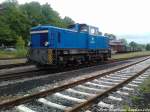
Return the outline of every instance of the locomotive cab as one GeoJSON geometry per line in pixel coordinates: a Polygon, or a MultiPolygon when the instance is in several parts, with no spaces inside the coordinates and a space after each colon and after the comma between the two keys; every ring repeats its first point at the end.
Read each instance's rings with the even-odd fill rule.
{"type": "Polygon", "coordinates": [[[90,35],[101,35],[101,31],[100,33],[99,30],[97,27],[86,25],[88,24],[77,24],[79,23],[68,26],[68,29],[73,30],[79,32],[84,32],[89,34],[90,35]]]}

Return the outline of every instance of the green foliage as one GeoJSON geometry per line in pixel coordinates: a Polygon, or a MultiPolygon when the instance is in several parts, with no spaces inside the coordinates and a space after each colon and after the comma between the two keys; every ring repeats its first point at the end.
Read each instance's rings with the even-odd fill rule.
{"type": "Polygon", "coordinates": [[[123,42],[124,45],[128,46],[128,44],[127,40],[123,38],[124,39],[120,39],[122,43],[123,42]]]}
{"type": "Polygon", "coordinates": [[[22,57],[26,57],[27,51],[27,49],[18,49],[15,51],[10,51],[0,50],[0,58],[11,58],[22,57]]]}
{"type": "Polygon", "coordinates": [[[23,40],[27,43],[27,41],[29,37],[29,32],[31,27],[36,26],[40,24],[48,24],[60,27],[66,27],[66,26],[74,23],[74,22],[71,18],[67,17],[66,16],[63,20],[59,15],[59,13],[53,10],[49,4],[40,5],[38,2],[32,2],[21,5],[18,4],[17,0],[6,0],[6,1],[2,3],[3,9],[0,13],[0,32],[0,45],[3,44],[8,46],[13,45],[14,45],[17,43],[18,37],[20,37],[21,36],[23,40]]]}
{"type": "Polygon", "coordinates": [[[133,50],[137,50],[141,51],[146,49],[145,45],[143,44],[139,44],[133,41],[129,43],[129,45],[132,49],[133,50]]]}
{"type": "Polygon", "coordinates": [[[17,51],[15,53],[15,57],[26,57],[27,51],[27,49],[17,49],[17,51]]]}
{"type": "Polygon", "coordinates": [[[16,46],[17,49],[22,49],[20,50],[25,49],[25,42],[22,37],[18,37],[17,39],[16,46]]]}
{"type": "MultiPolygon", "coordinates": [[[[145,79],[143,83],[139,85],[141,86],[138,87],[136,94],[137,92],[138,94],[130,96],[132,100],[132,107],[138,109],[143,109],[150,108],[150,101],[149,103],[150,99],[150,77],[146,78],[148,79],[145,79]]],[[[146,73],[148,73],[147,71],[146,73]]]]}
{"type": "Polygon", "coordinates": [[[141,100],[141,97],[139,96],[131,96],[131,98],[133,102],[137,102],[141,100]]]}
{"type": "Polygon", "coordinates": [[[125,112],[130,112],[130,107],[128,105],[124,105],[123,109],[125,109],[125,112]]]}
{"type": "Polygon", "coordinates": [[[150,51],[150,44],[147,44],[146,46],[146,50],[149,51],[150,51]]]}
{"type": "Polygon", "coordinates": [[[11,58],[15,56],[15,52],[12,52],[8,51],[0,50],[0,58],[11,58]]]}
{"type": "Polygon", "coordinates": [[[113,34],[105,33],[104,36],[106,36],[111,40],[116,40],[116,36],[113,34]]]}
{"type": "Polygon", "coordinates": [[[66,26],[68,23],[69,22],[70,25],[70,21],[72,22],[71,24],[75,23],[74,22],[70,17],[69,19],[71,20],[69,21],[66,21],[60,17],[58,12],[54,11],[49,4],[40,5],[38,2],[30,2],[32,3],[27,3],[23,5],[20,6],[21,11],[22,9],[23,14],[25,14],[28,18],[30,21],[32,26],[35,26],[41,24],[49,24],[60,27],[66,27],[66,26]]]}
{"type": "Polygon", "coordinates": [[[139,89],[140,87],[140,92],[145,93],[150,93],[150,76],[147,80],[146,79],[142,85],[140,85],[140,86],[139,89]]]}
{"type": "Polygon", "coordinates": [[[129,43],[129,46],[134,49],[137,47],[137,43],[133,41],[129,43]]]}
{"type": "Polygon", "coordinates": [[[75,22],[69,17],[65,16],[63,20],[66,26],[66,27],[72,24],[73,23],[75,22]]]}
{"type": "Polygon", "coordinates": [[[27,35],[27,30],[30,28],[29,21],[22,13],[20,10],[18,5],[16,1],[14,0],[10,0],[8,1],[7,1],[2,4],[4,8],[3,12],[2,13],[3,16],[0,16],[0,24],[2,24],[0,36],[2,41],[1,40],[1,44],[10,45],[12,44],[13,46],[16,42],[17,36],[19,35],[23,37],[25,40],[26,38],[28,34],[27,35]]]}

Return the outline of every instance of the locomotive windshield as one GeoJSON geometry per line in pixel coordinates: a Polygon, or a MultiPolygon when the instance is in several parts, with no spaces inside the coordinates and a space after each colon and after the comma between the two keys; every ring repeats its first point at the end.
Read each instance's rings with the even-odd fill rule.
{"type": "Polygon", "coordinates": [[[98,28],[93,26],[90,26],[86,24],[74,24],[69,26],[68,25],[68,29],[81,32],[89,33],[91,35],[100,35],[98,28]]]}
{"type": "Polygon", "coordinates": [[[85,24],[72,24],[74,25],[70,25],[69,24],[68,29],[77,31],[78,30],[80,32],[89,32],[89,26],[85,24]]]}
{"type": "Polygon", "coordinates": [[[80,32],[88,32],[89,27],[85,24],[82,24],[80,27],[80,32]]]}

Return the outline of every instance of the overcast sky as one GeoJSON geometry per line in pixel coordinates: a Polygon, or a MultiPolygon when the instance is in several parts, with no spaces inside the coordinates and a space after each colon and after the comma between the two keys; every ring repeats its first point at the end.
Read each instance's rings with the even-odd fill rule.
{"type": "MultiPolygon", "coordinates": [[[[150,0],[19,0],[17,1],[21,4],[27,2],[36,1],[40,2],[42,4],[47,3],[45,2],[49,3],[54,10],[58,11],[61,17],[68,16],[72,18],[75,22],[82,23],[86,23],[95,26],[99,27],[100,31],[105,32],[112,33],[119,36],[127,39],[130,41],[135,41],[141,43],[145,43],[149,42],[150,44],[150,0]]],[[[5,0],[0,0],[1,2],[5,0]]]]}

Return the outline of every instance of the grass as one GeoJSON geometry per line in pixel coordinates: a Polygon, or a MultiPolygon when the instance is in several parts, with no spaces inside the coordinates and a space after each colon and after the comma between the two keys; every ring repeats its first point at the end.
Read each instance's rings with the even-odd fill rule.
{"type": "Polygon", "coordinates": [[[148,79],[147,78],[141,86],[140,84],[140,92],[145,93],[149,93],[150,95],[150,76],[148,79]]]}
{"type": "Polygon", "coordinates": [[[19,57],[17,58],[22,57],[26,57],[27,51],[26,49],[19,49],[21,50],[12,51],[8,51],[0,50],[0,58],[16,58],[19,57]]]}
{"type": "Polygon", "coordinates": [[[132,95],[128,98],[131,98],[132,104],[132,106],[126,105],[124,105],[124,109],[127,110],[124,112],[131,112],[132,109],[144,109],[142,110],[146,109],[150,109],[150,77],[148,78],[139,86],[137,90],[138,90],[138,94],[136,95],[132,95]]]}
{"type": "Polygon", "coordinates": [[[148,78],[141,84],[140,85],[137,89],[137,90],[136,94],[132,95],[129,96],[129,99],[132,99],[130,101],[124,104],[123,108],[124,112],[137,112],[138,109],[139,111],[139,112],[143,111],[144,112],[150,112],[150,77],[148,78]]]}
{"type": "Polygon", "coordinates": [[[150,55],[150,51],[142,51],[140,52],[134,52],[128,53],[116,54],[112,55],[112,59],[126,59],[138,56],[141,56],[150,55]]]}

